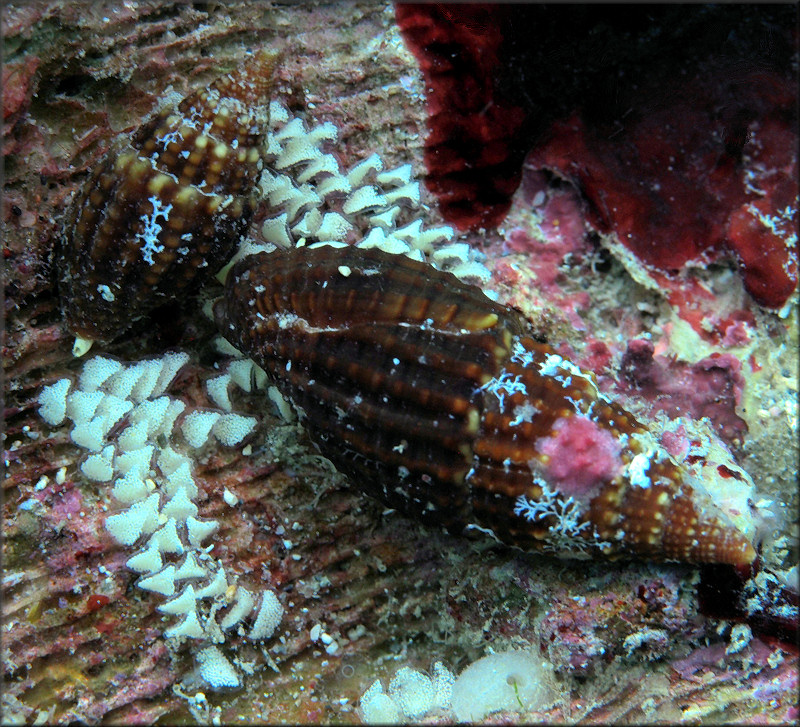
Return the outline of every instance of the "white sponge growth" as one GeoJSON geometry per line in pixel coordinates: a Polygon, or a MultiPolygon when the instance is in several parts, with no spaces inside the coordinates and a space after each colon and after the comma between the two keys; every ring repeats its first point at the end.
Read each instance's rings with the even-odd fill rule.
{"type": "Polygon", "coordinates": [[[492,654],[476,661],[464,670],[454,682],[452,694],[452,709],[458,721],[473,722],[484,718],[491,713],[500,711],[517,712],[524,710],[543,710],[555,703],[559,695],[555,686],[550,665],[532,649],[492,654]]]}
{"type": "Polygon", "coordinates": [[[360,704],[363,720],[370,724],[393,722],[414,722],[435,717],[445,717],[448,721],[465,722],[479,721],[497,711],[513,712],[542,711],[548,709],[560,699],[562,695],[553,676],[551,665],[539,657],[534,649],[491,654],[468,666],[457,679],[441,662],[434,663],[431,676],[407,667],[401,668],[389,684],[388,693],[384,693],[380,680],[374,682],[363,695],[360,704]]]}

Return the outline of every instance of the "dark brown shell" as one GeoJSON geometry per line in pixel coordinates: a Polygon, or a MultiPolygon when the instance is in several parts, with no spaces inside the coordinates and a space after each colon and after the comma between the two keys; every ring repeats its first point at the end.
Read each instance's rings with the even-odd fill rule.
{"type": "Polygon", "coordinates": [[[74,198],[56,256],[63,310],[68,328],[82,338],[107,341],[118,336],[155,307],[193,290],[212,276],[228,261],[248,224],[253,210],[251,195],[260,175],[267,118],[267,104],[276,56],[260,51],[245,66],[184,99],[177,107],[166,108],[132,134],[129,140],[117,140],[74,198]]]}
{"type": "Polygon", "coordinates": [[[321,247],[261,253],[244,258],[232,268],[215,317],[224,336],[268,371],[283,395],[295,405],[310,436],[324,454],[364,492],[401,511],[458,532],[470,527],[488,531],[510,545],[580,556],[631,556],[699,562],[750,563],[756,555],[752,545],[709,500],[691,486],[687,472],[660,449],[648,430],[598,391],[593,378],[535,339],[529,322],[518,312],[490,301],[478,288],[412,259],[375,250],[321,247]],[[594,447],[609,463],[595,470],[552,461],[554,456],[580,457],[585,446],[594,447]]]}

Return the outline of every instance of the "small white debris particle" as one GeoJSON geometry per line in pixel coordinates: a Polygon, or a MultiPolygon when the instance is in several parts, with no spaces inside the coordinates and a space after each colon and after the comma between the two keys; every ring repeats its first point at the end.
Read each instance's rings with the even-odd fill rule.
{"type": "Polygon", "coordinates": [[[752,631],[750,626],[746,624],[735,624],[731,630],[729,645],[726,649],[726,654],[730,655],[741,651],[749,644],[752,639],[752,631]]]}

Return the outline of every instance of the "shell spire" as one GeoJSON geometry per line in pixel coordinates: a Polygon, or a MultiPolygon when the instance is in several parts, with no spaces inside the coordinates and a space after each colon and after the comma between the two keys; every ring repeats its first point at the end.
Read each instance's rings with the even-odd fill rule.
{"type": "Polygon", "coordinates": [[[217,324],[225,337],[269,372],[284,396],[296,407],[312,440],[329,459],[363,491],[406,513],[459,532],[476,527],[511,545],[573,557],[640,557],[646,559],[749,564],[757,555],[749,536],[712,502],[691,473],[671,458],[648,429],[598,390],[594,378],[536,339],[531,324],[517,311],[492,302],[478,288],[409,258],[373,249],[319,247],[260,253],[244,258],[231,269],[224,298],[215,305],[217,324]]]}
{"type": "Polygon", "coordinates": [[[247,227],[255,205],[251,197],[263,167],[263,145],[268,119],[268,97],[278,56],[261,50],[240,68],[183,99],[177,106],[164,108],[127,138],[116,141],[74,198],[56,256],[63,310],[68,328],[81,339],[108,340],[116,338],[155,307],[190,292],[212,276],[227,262],[247,227]]]}

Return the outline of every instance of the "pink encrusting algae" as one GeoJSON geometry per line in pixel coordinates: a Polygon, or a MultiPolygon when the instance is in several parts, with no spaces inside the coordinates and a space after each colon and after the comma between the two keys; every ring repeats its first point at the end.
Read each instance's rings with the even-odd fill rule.
{"type": "Polygon", "coordinates": [[[620,443],[588,417],[578,416],[560,419],[553,424],[554,436],[543,439],[539,442],[538,450],[550,459],[545,468],[565,494],[586,501],[590,500],[596,493],[597,488],[602,481],[615,478],[622,466],[620,456],[620,443]]]}

